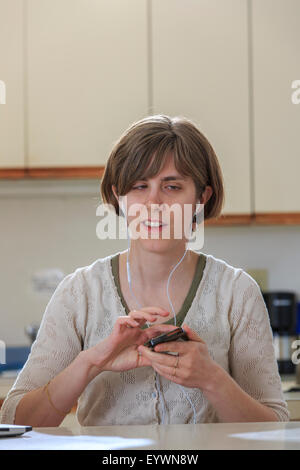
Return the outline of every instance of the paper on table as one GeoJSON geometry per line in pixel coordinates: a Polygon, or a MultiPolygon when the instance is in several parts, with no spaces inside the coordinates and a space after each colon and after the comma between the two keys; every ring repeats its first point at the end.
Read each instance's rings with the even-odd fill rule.
{"type": "Polygon", "coordinates": [[[36,431],[30,431],[22,436],[15,438],[2,438],[0,442],[0,449],[13,450],[106,450],[125,449],[134,447],[136,448],[155,444],[155,441],[149,439],[131,438],[125,438],[117,436],[104,436],[82,435],[58,435],[43,433],[36,431]]]}

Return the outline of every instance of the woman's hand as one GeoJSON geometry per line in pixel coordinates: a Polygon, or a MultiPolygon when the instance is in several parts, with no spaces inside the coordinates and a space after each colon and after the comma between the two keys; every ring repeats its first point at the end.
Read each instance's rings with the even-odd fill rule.
{"type": "MultiPolygon", "coordinates": [[[[147,359],[151,366],[162,376],[171,381],[184,386],[192,388],[198,388],[204,391],[211,388],[214,378],[215,373],[219,370],[219,366],[210,356],[205,342],[190,328],[185,324],[183,328],[187,334],[189,341],[174,341],[160,344],[155,346],[154,351],[142,345],[138,346],[138,350],[142,355],[143,359],[147,359]],[[177,356],[165,354],[166,351],[177,353],[177,356]]],[[[161,333],[165,332],[163,327],[171,325],[159,325],[161,333]]],[[[170,331],[169,327],[166,331],[170,331]]]]}
{"type": "Polygon", "coordinates": [[[96,367],[100,372],[105,370],[114,371],[120,371],[129,370],[138,367],[142,367],[150,364],[148,360],[140,355],[137,350],[138,346],[143,344],[150,338],[156,335],[157,331],[154,326],[144,330],[140,328],[147,322],[154,323],[158,317],[166,317],[170,313],[159,307],[145,307],[139,310],[134,310],[130,312],[128,316],[119,316],[110,335],[95,346],[86,351],[86,356],[91,366],[96,367]]]}

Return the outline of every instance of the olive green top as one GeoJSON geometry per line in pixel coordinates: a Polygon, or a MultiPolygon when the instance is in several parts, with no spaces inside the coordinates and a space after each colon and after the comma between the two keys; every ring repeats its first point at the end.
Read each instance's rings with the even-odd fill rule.
{"type": "MultiPolygon", "coordinates": [[[[204,253],[200,253],[196,267],[194,277],[189,290],[180,310],[176,316],[176,326],[181,326],[187,313],[191,306],[199,285],[200,281],[201,281],[206,262],[206,257],[204,253]]],[[[111,263],[112,271],[115,281],[118,293],[122,304],[125,310],[127,315],[128,315],[130,311],[128,307],[121,291],[119,279],[119,253],[111,258],[111,263]]],[[[165,324],[174,324],[174,317],[165,322],[165,324]]],[[[144,329],[148,326],[144,325],[144,329]]]]}

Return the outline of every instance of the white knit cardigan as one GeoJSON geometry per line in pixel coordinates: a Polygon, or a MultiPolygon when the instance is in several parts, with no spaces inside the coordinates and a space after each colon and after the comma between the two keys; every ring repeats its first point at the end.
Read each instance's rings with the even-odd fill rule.
{"type": "MultiPolygon", "coordinates": [[[[242,269],[233,267],[222,260],[206,253],[207,261],[196,294],[184,320],[206,343],[211,357],[229,373],[245,392],[255,399],[273,409],[281,422],[289,420],[289,413],[283,395],[275,355],[268,313],[259,287],[255,280],[242,269]]],[[[90,348],[110,334],[118,316],[126,314],[118,294],[110,263],[114,254],[96,260],[90,265],[78,268],[61,281],[46,307],[38,334],[26,363],[20,372],[1,409],[0,423],[13,423],[17,406],[21,398],[29,391],[41,387],[71,363],[81,350],[90,348]]],[[[122,424],[126,425],[149,424],[160,424],[165,409],[165,424],[193,423],[193,409],[185,394],[178,385],[160,376],[160,388],[158,392],[154,369],[149,366],[118,373],[106,371],[100,374],[88,384],[78,401],[77,418],[82,426],[122,424]]],[[[196,419],[198,423],[218,422],[216,411],[199,389],[184,387],[196,411],[196,419]]]]}

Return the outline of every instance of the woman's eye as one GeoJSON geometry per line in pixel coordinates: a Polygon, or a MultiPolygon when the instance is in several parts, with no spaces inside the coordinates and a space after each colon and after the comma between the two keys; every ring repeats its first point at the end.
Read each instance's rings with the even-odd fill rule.
{"type": "MultiPolygon", "coordinates": [[[[176,186],[170,185],[168,185],[167,188],[172,188],[172,190],[178,190],[182,188],[176,186]]],[[[132,188],[133,189],[138,189],[146,187],[146,185],[141,185],[137,186],[132,188]]]]}

